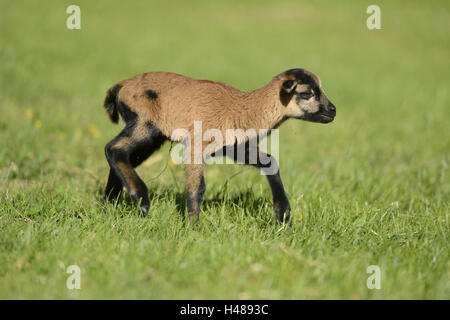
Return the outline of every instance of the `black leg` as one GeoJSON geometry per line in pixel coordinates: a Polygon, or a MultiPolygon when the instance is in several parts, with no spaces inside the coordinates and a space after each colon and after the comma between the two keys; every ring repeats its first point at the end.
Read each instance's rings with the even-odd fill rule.
{"type": "Polygon", "coordinates": [[[110,169],[108,180],[105,191],[105,200],[114,201],[119,197],[123,187],[122,183],[120,179],[115,173],[113,169],[110,169]]]}
{"type": "MultiPolygon", "coordinates": [[[[291,223],[290,218],[290,209],[291,211],[290,205],[278,170],[276,174],[266,176],[272,191],[273,199],[273,207],[276,214],[277,220],[281,223],[291,223]]],[[[275,161],[271,155],[272,161],[275,161]]]]}
{"type": "Polygon", "coordinates": [[[273,195],[273,206],[277,219],[281,224],[286,223],[293,224],[290,220],[290,204],[283,185],[279,171],[278,165],[275,158],[269,154],[260,151],[258,147],[252,149],[246,143],[243,156],[239,151],[239,147],[235,146],[223,149],[222,152],[226,152],[226,156],[230,154],[229,152],[232,151],[234,160],[240,163],[254,166],[260,169],[265,173],[273,195]],[[229,149],[233,147],[233,150],[229,149]]]}
{"type": "Polygon", "coordinates": [[[157,128],[148,124],[141,124],[133,123],[125,128],[116,138],[106,145],[105,150],[106,157],[111,168],[110,175],[106,189],[106,196],[116,190],[119,182],[126,188],[136,206],[140,206],[141,211],[147,215],[150,203],[148,196],[148,190],[145,184],[139,177],[134,169],[156,150],[160,147],[165,140],[165,138],[157,128]]]}

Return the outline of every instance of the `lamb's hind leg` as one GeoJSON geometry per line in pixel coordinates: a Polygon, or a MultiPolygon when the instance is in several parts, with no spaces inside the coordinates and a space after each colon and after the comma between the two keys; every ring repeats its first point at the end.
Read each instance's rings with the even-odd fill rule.
{"type": "Polygon", "coordinates": [[[119,197],[123,187],[122,183],[120,179],[115,172],[114,169],[110,168],[107,185],[106,186],[104,199],[108,201],[114,201],[119,197]]]}
{"type": "Polygon", "coordinates": [[[128,191],[136,206],[140,205],[140,208],[144,214],[148,214],[149,205],[148,190],[145,184],[137,174],[134,168],[140,164],[162,145],[165,139],[161,132],[154,126],[147,123],[133,123],[125,128],[116,138],[106,145],[105,149],[105,153],[111,169],[106,190],[106,197],[112,199],[111,194],[117,197],[119,191],[117,191],[119,181],[128,191]]]}

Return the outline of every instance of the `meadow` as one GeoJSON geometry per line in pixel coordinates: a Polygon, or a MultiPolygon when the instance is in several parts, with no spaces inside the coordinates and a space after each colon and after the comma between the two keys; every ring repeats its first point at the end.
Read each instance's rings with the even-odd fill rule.
{"type": "Polygon", "coordinates": [[[449,228],[449,189],[450,135],[448,130],[450,73],[450,1],[376,1],[381,9],[381,30],[369,30],[366,25],[368,1],[138,1],[114,2],[102,1],[75,1],[81,8],[81,30],[68,30],[66,25],[68,1],[0,1],[0,299],[450,299],[449,228]],[[280,171],[292,207],[293,229],[280,231],[274,215],[269,184],[257,170],[237,165],[210,165],[206,171],[206,192],[198,225],[185,224],[184,167],[168,162],[168,143],[137,169],[150,189],[150,215],[143,218],[126,197],[115,205],[101,201],[109,169],[103,148],[124,126],[111,124],[102,106],[106,89],[119,80],[147,71],[169,71],[204,79],[226,82],[244,91],[263,86],[282,70],[303,67],[320,75],[326,93],[338,109],[335,121],[326,125],[290,120],[280,127],[280,171]],[[76,264],[81,270],[81,290],[67,290],[67,266],[76,264]],[[381,271],[381,290],[366,287],[369,265],[378,265],[381,271]]]}

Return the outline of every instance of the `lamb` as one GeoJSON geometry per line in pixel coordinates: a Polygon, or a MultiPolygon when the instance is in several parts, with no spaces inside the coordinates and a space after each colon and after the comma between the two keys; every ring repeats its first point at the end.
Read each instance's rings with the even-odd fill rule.
{"type": "MultiPolygon", "coordinates": [[[[227,129],[241,129],[245,131],[250,129],[270,131],[280,125],[287,119],[292,118],[321,123],[330,123],[336,115],[336,109],[324,93],[319,77],[304,69],[290,69],[276,76],[264,87],[247,92],[243,92],[225,83],[206,80],[200,80],[169,72],[149,72],[119,82],[108,89],[104,106],[112,122],[117,123],[120,115],[125,123],[125,128],[105,146],[105,154],[110,167],[109,176],[105,192],[105,199],[114,201],[125,187],[136,206],[146,215],[149,210],[148,188],[134,170],[167,140],[183,142],[186,137],[173,135],[175,131],[182,129],[188,133],[193,133],[195,121],[201,121],[203,130],[213,129],[225,133],[227,129]]],[[[204,176],[205,161],[187,161],[185,165],[186,181],[186,194],[188,217],[196,222],[199,218],[200,206],[206,187],[204,176]]],[[[264,138],[258,135],[254,137],[237,138],[231,143],[220,145],[210,152],[211,156],[222,155],[229,148],[244,146],[245,157],[239,160],[234,152],[234,159],[244,164],[249,164],[262,170],[275,163],[274,157],[250,146],[250,140],[264,138]],[[257,159],[253,162],[249,162],[251,150],[256,151],[257,159]],[[263,157],[269,159],[269,164],[261,161],[263,157]]],[[[276,173],[266,174],[273,196],[273,206],[277,220],[281,223],[290,222],[290,205],[277,167],[276,173]]],[[[192,154],[190,160],[197,155],[192,154]]]]}

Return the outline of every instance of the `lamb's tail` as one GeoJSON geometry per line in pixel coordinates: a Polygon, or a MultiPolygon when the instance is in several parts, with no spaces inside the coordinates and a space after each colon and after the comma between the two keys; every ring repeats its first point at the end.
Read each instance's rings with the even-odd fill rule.
{"type": "Polygon", "coordinates": [[[104,106],[109,116],[110,120],[114,123],[118,123],[119,118],[118,105],[118,101],[117,96],[119,92],[123,85],[117,84],[109,89],[108,88],[107,94],[104,101],[104,106]]]}

